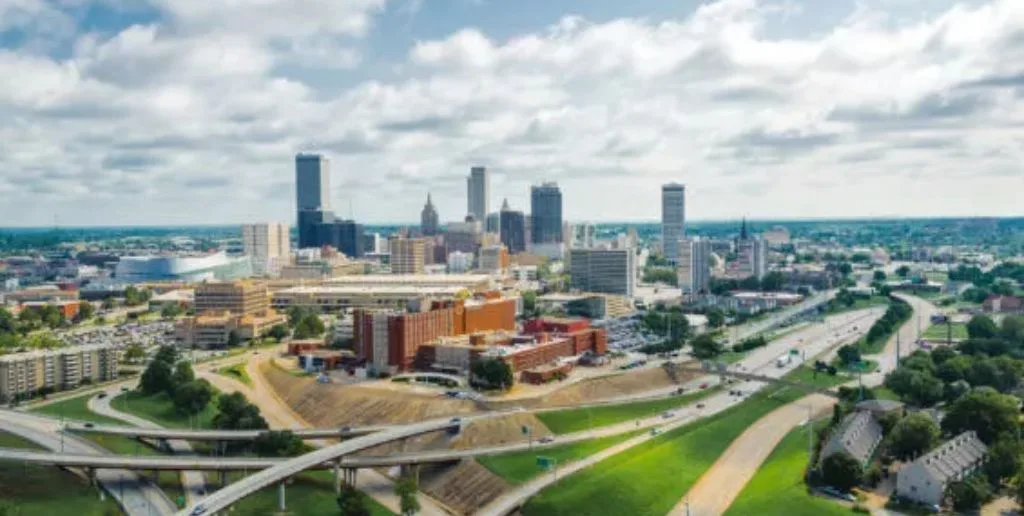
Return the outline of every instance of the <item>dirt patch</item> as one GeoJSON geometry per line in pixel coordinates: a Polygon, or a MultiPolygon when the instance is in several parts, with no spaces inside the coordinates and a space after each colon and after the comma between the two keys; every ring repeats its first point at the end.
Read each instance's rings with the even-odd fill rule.
{"type": "Polygon", "coordinates": [[[682,367],[688,367],[694,365],[688,363],[677,367],[670,371],[660,367],[591,379],[574,384],[546,396],[538,401],[538,407],[553,407],[571,405],[640,393],[655,389],[668,387],[687,382],[700,374],[678,370],[682,367]]]}
{"type": "Polygon", "coordinates": [[[454,466],[423,468],[420,475],[420,486],[423,492],[440,501],[446,506],[459,514],[472,514],[499,496],[510,487],[508,483],[474,460],[464,460],[454,466]]]}
{"type": "Polygon", "coordinates": [[[508,444],[528,441],[529,437],[521,432],[524,426],[528,427],[534,441],[544,436],[553,435],[551,431],[533,414],[525,413],[518,413],[506,416],[477,420],[466,426],[462,432],[452,443],[453,448],[462,449],[508,444]]]}

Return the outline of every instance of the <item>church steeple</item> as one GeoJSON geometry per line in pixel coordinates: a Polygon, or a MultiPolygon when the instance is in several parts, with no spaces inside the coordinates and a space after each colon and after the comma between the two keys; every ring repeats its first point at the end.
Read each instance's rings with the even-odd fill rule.
{"type": "Polygon", "coordinates": [[[745,215],[742,220],[741,231],[741,232],[740,236],[741,240],[747,240],[748,238],[748,234],[746,218],[745,215]]]}

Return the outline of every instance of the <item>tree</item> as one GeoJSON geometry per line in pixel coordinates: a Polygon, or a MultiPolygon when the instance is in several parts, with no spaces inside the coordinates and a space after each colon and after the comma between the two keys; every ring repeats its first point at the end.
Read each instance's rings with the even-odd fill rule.
{"type": "Polygon", "coordinates": [[[523,309],[524,313],[529,317],[534,316],[537,311],[536,300],[537,302],[537,293],[534,291],[527,291],[522,293],[523,309]]]}
{"type": "Polygon", "coordinates": [[[850,345],[845,345],[840,347],[837,353],[841,361],[845,365],[850,365],[859,363],[861,360],[861,355],[860,351],[856,346],[850,345]]]}
{"type": "Polygon", "coordinates": [[[340,510],[341,516],[372,516],[367,504],[367,495],[353,486],[348,484],[343,483],[337,500],[340,510]]]}
{"type": "Polygon", "coordinates": [[[241,339],[237,331],[231,330],[228,335],[227,344],[228,347],[237,347],[241,343],[241,339]]]}
{"type": "Polygon", "coordinates": [[[956,351],[949,347],[942,346],[936,348],[930,353],[932,362],[937,366],[940,366],[949,360],[956,357],[957,355],[956,351]]]}
{"type": "Polygon", "coordinates": [[[906,265],[902,265],[895,270],[896,275],[900,277],[901,278],[905,278],[909,275],[910,271],[910,267],[906,265]]]}
{"type": "Polygon", "coordinates": [[[308,314],[301,319],[295,326],[294,335],[295,339],[306,339],[315,338],[323,335],[326,329],[319,316],[314,314],[308,314]]]}
{"type": "Polygon", "coordinates": [[[984,315],[976,315],[970,319],[966,326],[967,331],[970,339],[988,339],[995,338],[999,333],[999,328],[992,319],[984,315]]]}
{"type": "Polygon", "coordinates": [[[187,362],[178,362],[175,367],[172,376],[172,384],[176,387],[186,384],[195,380],[195,375],[191,365],[187,362]]]}
{"type": "Polygon", "coordinates": [[[972,363],[971,357],[961,355],[947,360],[937,367],[936,375],[945,382],[950,383],[960,380],[966,379],[971,369],[972,363]]]}
{"type": "Polygon", "coordinates": [[[1022,463],[1021,456],[1024,450],[1014,437],[1004,436],[989,448],[989,455],[983,467],[990,483],[995,486],[999,486],[1005,480],[1013,478],[1020,470],[1022,463]]]}
{"type": "Polygon", "coordinates": [[[95,314],[95,308],[93,304],[86,301],[82,301],[79,306],[79,310],[75,317],[75,321],[80,323],[88,320],[92,318],[95,314]]]}
{"type": "Polygon", "coordinates": [[[160,314],[162,318],[167,319],[173,319],[181,315],[183,311],[180,305],[176,303],[167,303],[162,306],[160,314]]]}
{"type": "Polygon", "coordinates": [[[941,381],[926,372],[904,367],[900,368],[886,376],[885,385],[899,395],[902,400],[923,407],[931,406],[944,398],[944,386],[941,381]]]}
{"type": "Polygon", "coordinates": [[[169,364],[160,360],[153,360],[142,374],[140,379],[139,388],[144,394],[151,395],[163,392],[168,392],[172,390],[174,385],[172,377],[172,370],[169,364]]]}
{"type": "Polygon", "coordinates": [[[881,270],[875,270],[873,274],[873,280],[877,282],[883,282],[887,280],[887,276],[885,272],[881,270]]]}
{"type": "Polygon", "coordinates": [[[988,386],[974,389],[961,397],[951,404],[945,417],[942,421],[942,428],[947,434],[957,435],[965,431],[974,431],[983,442],[992,445],[1001,434],[1016,434],[1018,423],[1019,404],[1013,396],[1003,395],[988,386]]]}
{"type": "Polygon", "coordinates": [[[724,350],[723,345],[717,341],[714,337],[709,334],[702,334],[693,339],[691,342],[692,351],[694,356],[701,359],[706,359],[713,358],[721,354],[724,350]]]}
{"type": "Polygon", "coordinates": [[[940,436],[940,429],[929,416],[919,413],[915,413],[907,416],[895,426],[889,438],[888,451],[890,455],[900,460],[910,460],[927,452],[938,444],[940,436]]]}
{"type": "Polygon", "coordinates": [[[230,430],[238,430],[267,429],[268,425],[265,419],[261,416],[258,408],[247,401],[243,394],[236,392],[228,395],[221,395],[218,399],[218,412],[212,421],[214,428],[230,430]]]}
{"type": "Polygon", "coordinates": [[[280,341],[288,337],[290,332],[287,326],[283,324],[279,324],[274,326],[268,331],[267,336],[272,338],[278,341],[280,341]]]}
{"type": "Polygon", "coordinates": [[[260,433],[253,441],[253,449],[259,456],[270,457],[288,457],[297,455],[301,453],[303,449],[303,444],[302,440],[289,430],[273,431],[260,433]]]}
{"type": "Polygon", "coordinates": [[[402,516],[411,516],[417,513],[420,509],[420,505],[417,498],[418,486],[414,477],[406,475],[400,478],[394,485],[394,494],[400,498],[400,512],[402,516]]]}
{"type": "Polygon", "coordinates": [[[825,483],[843,492],[847,492],[860,483],[862,472],[861,465],[852,457],[844,452],[839,452],[828,456],[822,462],[821,468],[822,478],[825,483]]]}
{"type": "Polygon", "coordinates": [[[725,323],[726,318],[724,312],[720,309],[716,308],[712,308],[705,314],[707,318],[708,322],[708,326],[711,328],[718,328],[722,327],[725,323]]]}
{"type": "Polygon", "coordinates": [[[948,493],[952,502],[953,508],[960,513],[964,513],[978,509],[991,495],[991,491],[987,483],[978,476],[974,476],[963,481],[951,483],[948,488],[948,493]]]}
{"type": "Polygon", "coordinates": [[[176,347],[169,345],[161,346],[153,359],[155,361],[165,362],[168,366],[172,366],[180,359],[179,353],[176,347]]]}
{"type": "Polygon", "coordinates": [[[125,306],[138,306],[148,302],[152,295],[149,290],[141,290],[134,286],[128,286],[125,291],[125,306]]]}
{"type": "Polygon", "coordinates": [[[781,272],[773,271],[766,274],[761,281],[761,290],[769,292],[776,292],[782,290],[786,281],[786,277],[781,272]]]}
{"type": "Polygon", "coordinates": [[[128,346],[125,350],[124,357],[126,361],[131,362],[137,362],[142,360],[145,356],[145,352],[141,345],[134,343],[128,346]]]}
{"type": "Polygon", "coordinates": [[[102,301],[101,306],[102,310],[109,310],[113,309],[116,305],[114,298],[108,297],[102,301]]]}
{"type": "Polygon", "coordinates": [[[493,389],[497,388],[504,389],[510,389],[514,384],[514,376],[510,366],[502,360],[498,359],[482,359],[473,362],[471,369],[471,382],[476,386],[493,389]]]}
{"type": "Polygon", "coordinates": [[[674,268],[662,267],[646,267],[643,272],[643,281],[646,283],[663,283],[668,285],[675,286],[678,284],[678,276],[676,271],[674,268]]]}
{"type": "Polygon", "coordinates": [[[852,267],[850,263],[844,262],[838,265],[838,272],[843,276],[849,276],[852,272],[852,267]]]}
{"type": "Polygon", "coordinates": [[[172,401],[176,410],[180,413],[188,415],[195,415],[201,413],[209,404],[213,398],[213,387],[205,380],[193,380],[176,386],[172,395],[172,401]]]}

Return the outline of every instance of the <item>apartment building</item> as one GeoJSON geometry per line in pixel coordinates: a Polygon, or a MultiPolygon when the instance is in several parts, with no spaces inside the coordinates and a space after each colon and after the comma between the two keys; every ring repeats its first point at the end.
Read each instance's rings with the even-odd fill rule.
{"type": "Polygon", "coordinates": [[[111,381],[117,378],[117,352],[112,345],[83,345],[51,350],[39,350],[0,356],[0,400],[9,400],[22,396],[34,394],[43,389],[57,391],[75,388],[83,383],[111,381]]]}

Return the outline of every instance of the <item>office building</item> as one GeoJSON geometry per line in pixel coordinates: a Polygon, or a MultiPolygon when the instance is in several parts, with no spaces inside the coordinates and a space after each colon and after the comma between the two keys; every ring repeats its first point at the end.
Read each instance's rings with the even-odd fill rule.
{"type": "Polygon", "coordinates": [[[421,274],[424,272],[425,260],[425,245],[423,239],[409,238],[390,238],[389,243],[391,251],[391,270],[393,274],[421,274]]]}
{"type": "Polygon", "coordinates": [[[239,315],[258,313],[269,308],[269,296],[266,284],[250,281],[237,281],[235,282],[213,282],[203,283],[195,287],[194,297],[195,311],[199,313],[210,311],[224,311],[239,315]]]}
{"type": "Polygon", "coordinates": [[[467,179],[468,209],[467,213],[473,216],[475,220],[484,221],[489,213],[489,174],[486,168],[481,166],[475,166],[471,168],[469,177],[467,179]]]}
{"type": "Polygon", "coordinates": [[[500,215],[500,239],[510,253],[516,254],[521,253],[526,251],[527,235],[527,225],[526,218],[523,212],[519,211],[514,211],[509,207],[507,199],[505,198],[500,215]]]}
{"type": "Polygon", "coordinates": [[[741,229],[741,235],[736,245],[737,253],[737,270],[738,274],[744,277],[755,276],[758,280],[762,280],[767,272],[767,245],[762,239],[755,237],[751,237],[748,233],[746,221],[744,220],[741,229]]]}
{"type": "Polygon", "coordinates": [[[316,248],[320,246],[320,226],[333,223],[336,219],[335,215],[330,210],[300,210],[297,215],[298,233],[298,249],[316,248]]]}
{"type": "Polygon", "coordinates": [[[298,213],[299,247],[316,247],[315,225],[333,221],[333,216],[330,212],[330,171],[328,159],[322,155],[314,154],[298,154],[295,159],[296,181],[296,205],[298,213]]]}
{"type": "Polygon", "coordinates": [[[696,238],[685,238],[679,242],[677,273],[678,279],[678,285],[684,294],[705,293],[710,290],[711,264],[711,243],[708,239],[696,238]]]}
{"type": "Polygon", "coordinates": [[[421,213],[421,232],[423,236],[436,236],[439,232],[439,216],[437,211],[432,202],[430,194],[428,194],[426,203],[421,213]]]}
{"type": "Polygon", "coordinates": [[[540,185],[531,186],[531,221],[532,237],[531,242],[535,244],[553,244],[563,242],[562,194],[556,182],[547,182],[540,185]]]}
{"type": "Polygon", "coordinates": [[[0,356],[0,400],[9,401],[47,392],[52,392],[76,388],[84,382],[97,383],[115,380],[118,374],[117,363],[117,350],[110,344],[95,344],[61,348],[50,350],[37,350],[0,356]]]}
{"type": "Polygon", "coordinates": [[[203,349],[223,349],[232,344],[232,335],[240,343],[259,338],[268,333],[274,326],[287,324],[288,318],[285,314],[266,309],[258,312],[241,315],[228,311],[205,311],[195,316],[182,319],[175,326],[175,336],[184,347],[203,349]]]}
{"type": "Polygon", "coordinates": [[[503,245],[496,245],[480,249],[479,269],[491,273],[504,273],[509,269],[510,263],[509,254],[507,248],[503,245]]]}
{"type": "Polygon", "coordinates": [[[274,275],[279,271],[280,267],[286,264],[290,258],[290,237],[288,224],[278,223],[260,223],[242,225],[242,233],[244,252],[251,260],[254,273],[260,275],[274,275]]]}
{"type": "Polygon", "coordinates": [[[684,238],[685,232],[685,186],[677,183],[671,183],[662,186],[662,246],[665,259],[670,263],[676,264],[678,259],[678,242],[684,238]]]}
{"type": "Polygon", "coordinates": [[[634,249],[572,249],[570,253],[569,267],[571,287],[579,291],[613,294],[632,297],[635,291],[637,272],[637,259],[634,249]]]}
{"type": "Polygon", "coordinates": [[[449,273],[464,273],[468,271],[472,268],[474,260],[474,255],[471,253],[456,251],[452,251],[447,258],[447,269],[449,273]]]}
{"type": "Polygon", "coordinates": [[[329,222],[317,224],[315,228],[315,240],[317,247],[324,246],[331,246],[350,258],[360,258],[364,256],[366,238],[362,225],[352,220],[334,220],[329,222]]]}
{"type": "Polygon", "coordinates": [[[493,212],[488,214],[484,222],[483,227],[483,231],[489,233],[500,233],[500,212],[493,212]]]}
{"type": "Polygon", "coordinates": [[[466,222],[451,222],[447,224],[445,236],[445,243],[446,249],[449,253],[456,252],[475,254],[479,246],[481,234],[481,223],[468,216],[466,222]]]}

